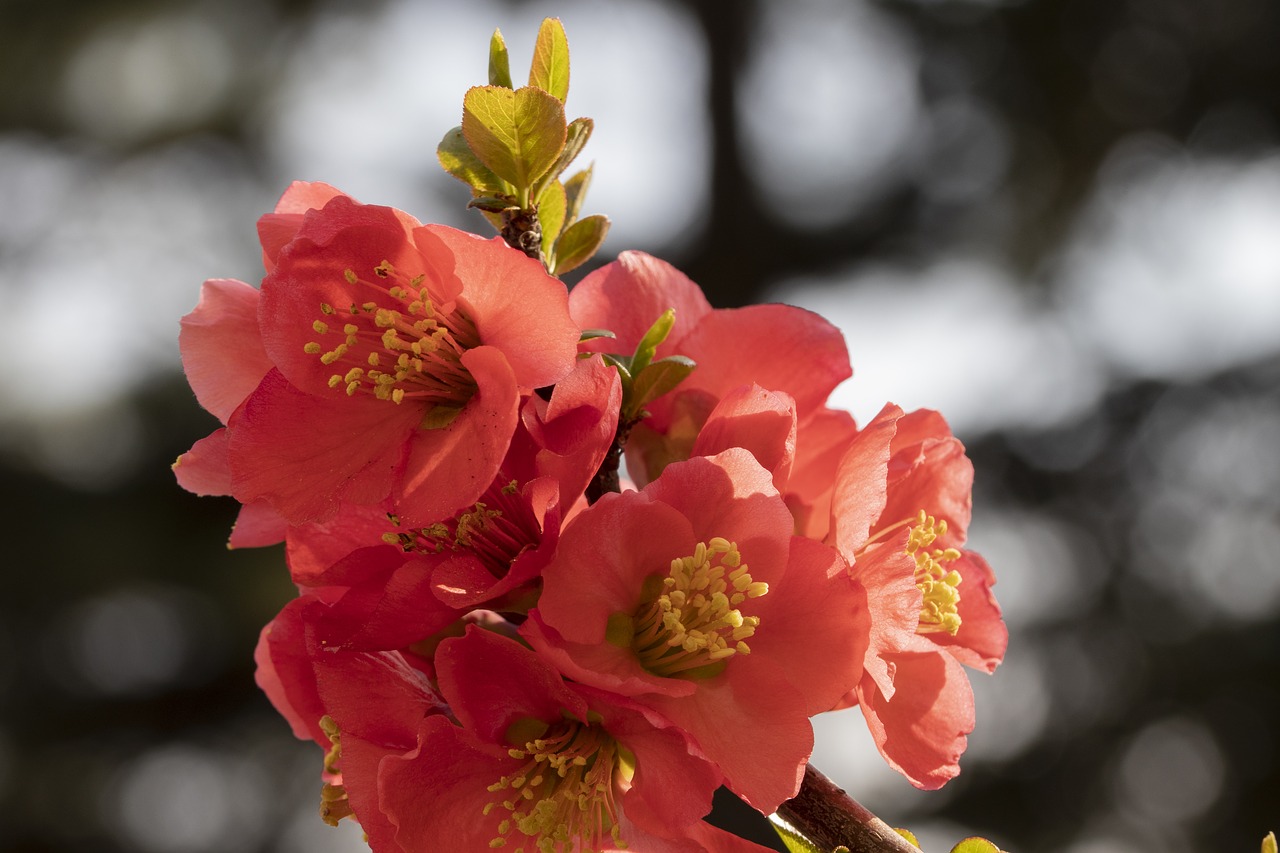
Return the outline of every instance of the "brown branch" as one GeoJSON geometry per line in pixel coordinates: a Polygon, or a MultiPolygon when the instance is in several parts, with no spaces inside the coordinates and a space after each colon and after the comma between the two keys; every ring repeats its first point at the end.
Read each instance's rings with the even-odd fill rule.
{"type": "Polygon", "coordinates": [[[852,853],[920,853],[917,849],[890,827],[862,806],[824,775],[808,764],[797,796],[781,805],[777,814],[821,850],[832,851],[842,846],[852,853]]]}

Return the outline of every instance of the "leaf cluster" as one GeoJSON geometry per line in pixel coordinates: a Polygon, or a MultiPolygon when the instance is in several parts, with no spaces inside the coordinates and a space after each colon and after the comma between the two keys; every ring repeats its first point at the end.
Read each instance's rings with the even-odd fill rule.
{"type": "MultiPolygon", "coordinates": [[[[624,423],[637,422],[647,415],[643,407],[653,400],[671,391],[693,372],[696,366],[695,362],[686,356],[674,355],[654,360],[657,348],[666,340],[675,322],[675,309],[667,309],[649,329],[642,338],[631,355],[603,354],[604,360],[616,368],[621,378],[623,394],[620,421],[624,423]]],[[[601,337],[614,338],[613,332],[605,330],[585,330],[583,340],[601,337]]]]}
{"type": "Polygon", "coordinates": [[[550,274],[561,275],[581,265],[600,248],[611,224],[606,215],[579,216],[592,173],[590,165],[563,179],[565,172],[585,146],[595,126],[590,118],[579,117],[567,122],[564,106],[568,95],[570,72],[568,43],[561,21],[550,17],[542,22],[537,36],[527,85],[514,89],[507,47],[498,29],[490,41],[488,85],[472,87],[464,96],[462,123],[445,134],[436,152],[443,169],[469,186],[473,196],[470,206],[480,209],[509,243],[542,260],[550,274]]]}

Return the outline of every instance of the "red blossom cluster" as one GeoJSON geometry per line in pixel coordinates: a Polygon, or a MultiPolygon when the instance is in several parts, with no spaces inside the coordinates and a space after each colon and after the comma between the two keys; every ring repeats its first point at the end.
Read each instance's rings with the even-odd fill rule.
{"type": "Polygon", "coordinates": [[[631,251],[588,276],[571,291],[518,250],[387,208],[364,205],[324,184],[294,184],[259,225],[266,274],[259,289],[238,281],[210,280],[181,328],[182,359],[197,399],[224,423],[174,464],[179,483],[196,493],[232,495],[243,505],[230,544],[253,547],[282,541],[298,595],[263,631],[256,655],[259,684],[298,736],[325,749],[321,812],[330,823],[354,815],[374,850],[762,850],[703,821],[721,784],[767,815],[796,793],[813,744],[810,716],[857,703],[884,759],[920,788],[936,788],[955,775],[975,715],[965,665],[990,673],[1003,657],[1006,639],[987,564],[965,546],[973,468],[939,414],[888,407],[862,429],[825,400],[852,371],[841,334],[815,314],[781,304],[714,310],[694,283],[658,258],[631,251]],[[616,352],[631,353],[670,308],[675,322],[651,356],[680,355],[697,362],[692,374],[630,418],[616,352]],[[588,486],[620,439],[634,487],[587,503],[588,486]]]}

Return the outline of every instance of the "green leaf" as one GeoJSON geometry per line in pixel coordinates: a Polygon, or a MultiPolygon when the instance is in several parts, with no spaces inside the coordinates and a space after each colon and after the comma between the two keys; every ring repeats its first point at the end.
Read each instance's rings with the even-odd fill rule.
{"type": "Polygon", "coordinates": [[[480,161],[499,177],[513,185],[521,208],[528,207],[530,188],[556,161],[565,144],[566,130],[563,108],[558,100],[537,88],[525,87],[515,91],[496,86],[470,88],[464,97],[462,133],[471,150],[480,161]]]}
{"type": "Polygon", "coordinates": [[[500,195],[512,193],[512,187],[500,178],[474,154],[463,135],[462,127],[456,127],[445,134],[437,148],[437,157],[443,169],[451,175],[472,187],[477,192],[484,194],[500,195]]]}
{"type": "Polygon", "coordinates": [[[502,196],[479,196],[472,199],[467,206],[473,208],[489,213],[499,213],[513,207],[513,201],[510,197],[502,196]]]}
{"type": "Polygon", "coordinates": [[[565,190],[561,182],[552,180],[543,190],[537,200],[537,212],[542,235],[542,249],[545,256],[554,257],[554,244],[563,228],[567,204],[565,190]]]}
{"type": "Polygon", "coordinates": [[[576,268],[591,258],[602,244],[609,230],[610,222],[608,218],[602,215],[595,215],[573,222],[560,236],[555,245],[555,262],[554,275],[561,275],[576,268]]]}
{"type": "MultiPolygon", "coordinates": [[[[546,183],[558,178],[578,155],[589,139],[595,124],[591,119],[580,117],[567,124],[565,145],[558,158],[543,178],[542,183],[546,183]]],[[[541,192],[540,186],[537,192],[541,192]]]]}
{"type": "Polygon", "coordinates": [[[617,368],[623,383],[624,392],[629,388],[632,380],[632,375],[630,369],[630,358],[606,353],[601,356],[606,363],[617,368]]]}
{"type": "Polygon", "coordinates": [[[565,182],[567,204],[566,225],[573,224],[580,214],[582,203],[592,178],[593,165],[577,172],[565,182]]]}
{"type": "Polygon", "coordinates": [[[824,853],[817,846],[789,827],[771,818],[770,824],[782,840],[784,845],[790,853],[824,853]]]}
{"type": "Polygon", "coordinates": [[[548,18],[543,20],[537,36],[528,84],[537,87],[554,96],[563,104],[567,98],[570,73],[569,52],[567,38],[562,24],[558,18],[548,18]]]}
{"type": "Polygon", "coordinates": [[[952,849],[951,853],[1002,853],[998,847],[988,840],[978,837],[971,837],[963,840],[952,849]]]}
{"type": "Polygon", "coordinates": [[[488,75],[490,85],[514,89],[509,66],[509,53],[499,29],[495,28],[490,44],[488,75]]]}
{"type": "Polygon", "coordinates": [[[697,364],[685,356],[674,355],[652,362],[634,374],[630,404],[631,409],[636,410],[673,389],[693,372],[697,364]]]}
{"type": "Polygon", "coordinates": [[[616,339],[616,334],[610,330],[604,329],[583,329],[580,338],[580,343],[590,340],[599,338],[616,339]]]}
{"type": "Polygon", "coordinates": [[[645,334],[637,345],[632,361],[632,367],[633,373],[638,375],[647,366],[654,356],[657,347],[666,340],[675,322],[675,312],[674,308],[669,308],[658,318],[645,334]]]}
{"type": "Polygon", "coordinates": [[[906,829],[894,827],[893,830],[909,842],[919,850],[920,845],[913,833],[906,829]]]}

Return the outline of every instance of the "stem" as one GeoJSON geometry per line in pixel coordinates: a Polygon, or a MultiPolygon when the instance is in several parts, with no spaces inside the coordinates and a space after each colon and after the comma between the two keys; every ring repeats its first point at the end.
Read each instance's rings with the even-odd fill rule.
{"type": "Polygon", "coordinates": [[[589,505],[594,503],[606,493],[620,493],[619,469],[622,453],[630,432],[636,421],[628,421],[619,419],[614,441],[588,486],[585,494],[589,505]]]}
{"type": "Polygon", "coordinates": [[[508,245],[521,251],[528,256],[546,264],[541,249],[542,233],[537,211],[515,208],[502,211],[502,221],[501,236],[508,245]]]}
{"type": "Polygon", "coordinates": [[[779,807],[778,815],[820,849],[831,851],[843,846],[853,853],[920,853],[917,849],[890,827],[862,806],[824,775],[807,764],[801,787],[796,796],[779,807]]]}

